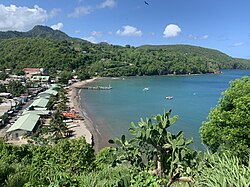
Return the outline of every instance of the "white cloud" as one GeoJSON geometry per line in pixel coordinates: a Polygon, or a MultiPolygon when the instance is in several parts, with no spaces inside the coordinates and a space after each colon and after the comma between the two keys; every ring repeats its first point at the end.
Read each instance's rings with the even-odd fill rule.
{"type": "Polygon", "coordinates": [[[76,33],[80,33],[82,31],[78,30],[73,31],[76,33]]]}
{"type": "Polygon", "coordinates": [[[90,6],[82,6],[80,7],[76,7],[74,11],[72,13],[68,14],[68,17],[77,18],[83,15],[85,15],[89,14],[95,10],[90,6]]]}
{"type": "Polygon", "coordinates": [[[86,40],[92,43],[96,44],[97,42],[96,38],[93,36],[87,36],[89,37],[84,37],[81,39],[86,40]]]}
{"type": "Polygon", "coordinates": [[[63,27],[63,23],[60,22],[55,25],[53,25],[50,27],[54,30],[61,30],[63,27]]]}
{"type": "Polygon", "coordinates": [[[199,38],[203,39],[206,39],[210,36],[206,35],[204,35],[199,38]]]}
{"type": "Polygon", "coordinates": [[[136,28],[132,26],[126,25],[128,26],[123,26],[122,28],[124,29],[120,30],[117,30],[116,34],[122,36],[129,36],[129,37],[133,36],[138,37],[142,36],[142,31],[137,29],[138,28],[136,28]]]}
{"type": "Polygon", "coordinates": [[[91,34],[91,36],[100,37],[102,36],[102,32],[98,31],[92,31],[91,34]]]}
{"type": "Polygon", "coordinates": [[[244,42],[237,42],[239,43],[235,43],[231,46],[234,47],[239,47],[244,45],[244,42]]]}
{"type": "Polygon", "coordinates": [[[15,5],[6,6],[2,4],[0,4],[0,30],[3,31],[11,30],[22,31],[26,31],[30,29],[34,26],[38,24],[42,24],[50,17],[49,13],[45,10],[36,5],[32,8],[24,7],[18,7],[15,5]]]}
{"type": "Polygon", "coordinates": [[[57,8],[52,9],[49,13],[49,17],[54,17],[58,15],[61,11],[61,9],[57,8]]]}
{"type": "Polygon", "coordinates": [[[190,34],[188,37],[190,38],[188,39],[195,40],[199,40],[206,39],[210,36],[206,35],[196,36],[194,36],[190,34]]]}
{"type": "Polygon", "coordinates": [[[163,37],[167,38],[171,38],[176,37],[179,35],[180,35],[181,31],[181,29],[178,25],[172,24],[168,24],[170,25],[167,25],[163,33],[164,35],[163,37]]]}
{"type": "Polygon", "coordinates": [[[98,9],[111,8],[115,7],[116,3],[116,0],[107,0],[103,1],[101,4],[94,6],[84,6],[76,7],[72,13],[68,14],[68,17],[77,18],[81,16],[89,14],[98,9]]]}
{"type": "Polygon", "coordinates": [[[106,0],[97,7],[102,8],[111,8],[115,7],[116,3],[116,1],[114,0],[106,0]]]}

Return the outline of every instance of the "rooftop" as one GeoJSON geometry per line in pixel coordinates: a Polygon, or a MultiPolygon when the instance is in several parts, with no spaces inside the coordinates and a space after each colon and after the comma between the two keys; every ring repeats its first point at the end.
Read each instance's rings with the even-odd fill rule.
{"type": "Polygon", "coordinates": [[[49,89],[45,91],[38,94],[38,95],[42,95],[45,94],[46,95],[47,94],[56,96],[58,93],[57,91],[52,89],[49,89]]]}
{"type": "Polygon", "coordinates": [[[51,112],[50,111],[46,110],[34,110],[28,111],[30,110],[24,110],[22,114],[22,115],[33,114],[41,116],[42,115],[47,115],[51,112]]]}
{"type": "Polygon", "coordinates": [[[10,132],[12,131],[19,130],[32,131],[37,123],[40,117],[39,115],[33,114],[28,114],[23,116],[22,116],[17,119],[17,121],[5,132],[10,132]]]}
{"type": "Polygon", "coordinates": [[[34,81],[49,81],[50,77],[51,76],[32,76],[31,80],[34,81]]]}
{"type": "Polygon", "coordinates": [[[39,68],[23,68],[23,71],[31,71],[32,72],[41,71],[41,69],[39,68]]]}
{"type": "Polygon", "coordinates": [[[47,105],[49,101],[49,99],[44,98],[41,98],[34,100],[32,104],[31,103],[30,108],[31,106],[36,107],[46,108],[47,105]]]}

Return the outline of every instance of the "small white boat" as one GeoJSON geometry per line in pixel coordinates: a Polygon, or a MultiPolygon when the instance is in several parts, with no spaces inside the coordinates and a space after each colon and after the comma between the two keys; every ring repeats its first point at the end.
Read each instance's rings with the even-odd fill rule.
{"type": "Polygon", "coordinates": [[[146,87],[142,90],[145,91],[149,91],[149,89],[150,88],[146,87]]]}
{"type": "Polygon", "coordinates": [[[172,100],[173,98],[173,96],[166,96],[165,98],[168,100],[172,100]]]}

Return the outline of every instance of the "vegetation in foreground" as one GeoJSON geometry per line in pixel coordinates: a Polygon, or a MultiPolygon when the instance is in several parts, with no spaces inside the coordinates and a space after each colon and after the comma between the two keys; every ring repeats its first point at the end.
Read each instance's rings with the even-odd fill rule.
{"type": "Polygon", "coordinates": [[[41,144],[31,144],[19,146],[5,143],[4,140],[0,140],[0,185],[9,187],[50,186],[81,186],[79,187],[100,186],[132,186],[136,187],[143,186],[184,186],[188,185],[193,186],[233,186],[248,187],[250,183],[249,179],[250,173],[249,137],[245,135],[243,131],[249,127],[249,118],[250,104],[249,106],[250,80],[247,76],[232,82],[230,88],[225,91],[216,108],[211,110],[208,119],[201,128],[201,132],[204,143],[206,143],[212,152],[199,153],[190,149],[191,140],[185,138],[182,132],[174,134],[166,130],[179,118],[177,116],[171,117],[169,112],[164,112],[163,115],[158,115],[142,120],[137,124],[132,123],[129,131],[134,138],[127,140],[124,135],[108,142],[117,145],[114,147],[106,147],[96,154],[91,145],[87,144],[84,138],[74,139],[57,138],[56,141],[50,140],[41,144]],[[214,144],[214,139],[217,139],[217,144],[214,144]],[[217,136],[218,132],[224,136],[217,136]],[[210,127],[216,129],[211,131],[210,127]]]}
{"type": "Polygon", "coordinates": [[[203,142],[208,146],[211,151],[215,152],[219,150],[228,151],[234,155],[240,158],[243,162],[248,162],[248,156],[250,153],[250,103],[250,78],[246,76],[241,79],[237,79],[231,82],[230,87],[223,93],[221,98],[216,108],[212,109],[208,117],[208,121],[204,123],[200,130],[201,137],[203,142]]]}

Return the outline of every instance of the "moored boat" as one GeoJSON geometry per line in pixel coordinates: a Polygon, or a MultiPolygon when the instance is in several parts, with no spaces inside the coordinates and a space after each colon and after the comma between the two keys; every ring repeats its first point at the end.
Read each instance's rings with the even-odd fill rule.
{"type": "Polygon", "coordinates": [[[166,96],[165,98],[168,100],[172,100],[173,98],[173,96],[166,96]]]}

